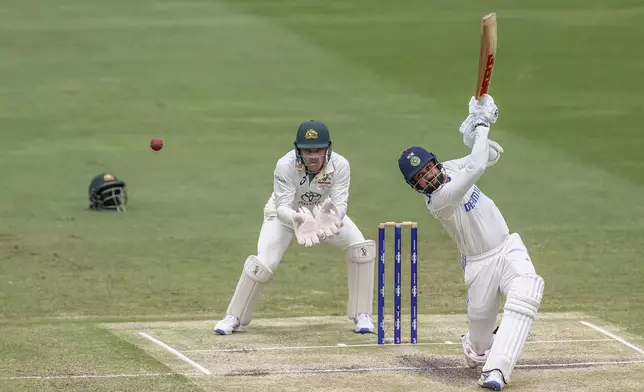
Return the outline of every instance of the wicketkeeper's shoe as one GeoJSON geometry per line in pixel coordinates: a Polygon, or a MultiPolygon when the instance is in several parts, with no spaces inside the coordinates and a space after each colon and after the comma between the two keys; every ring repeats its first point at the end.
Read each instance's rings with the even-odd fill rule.
{"type": "Polygon", "coordinates": [[[216,334],[223,335],[230,335],[233,331],[238,331],[240,327],[240,323],[239,319],[235,316],[231,315],[226,315],[225,318],[217,322],[213,330],[216,334]]]}
{"type": "Polygon", "coordinates": [[[359,313],[354,320],[355,324],[355,329],[354,329],[356,333],[374,333],[374,325],[370,316],[364,313],[359,313]]]}
{"type": "Polygon", "coordinates": [[[502,374],[499,370],[493,370],[491,371],[482,373],[478,383],[481,387],[489,389],[496,391],[501,391],[505,384],[504,378],[502,374]]]}

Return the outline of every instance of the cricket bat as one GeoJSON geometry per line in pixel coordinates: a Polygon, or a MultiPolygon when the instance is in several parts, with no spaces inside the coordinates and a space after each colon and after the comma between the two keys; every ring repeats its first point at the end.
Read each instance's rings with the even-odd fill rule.
{"type": "Polygon", "coordinates": [[[493,69],[495,64],[497,41],[497,28],[496,13],[491,13],[481,18],[481,37],[478,73],[475,96],[478,101],[481,96],[488,93],[490,83],[493,69]]]}

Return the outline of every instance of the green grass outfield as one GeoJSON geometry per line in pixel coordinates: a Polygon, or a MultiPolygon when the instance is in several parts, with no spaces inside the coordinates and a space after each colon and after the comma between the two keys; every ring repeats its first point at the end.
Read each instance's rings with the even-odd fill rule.
{"type": "MultiPolygon", "coordinates": [[[[0,357],[0,377],[133,371],[139,367],[158,372],[170,371],[135,345],[121,340],[97,324],[110,321],[216,319],[224,313],[247,255],[254,253],[265,201],[271,193],[273,164],[291,147],[298,123],[311,118],[323,120],[330,127],[335,149],[350,160],[353,177],[348,213],[368,237],[374,238],[379,221],[419,221],[420,314],[464,313],[464,289],[458,253],[450,239],[399,175],[396,160],[403,149],[414,144],[426,146],[444,160],[468,154],[458,131],[476,80],[480,16],[496,10],[499,24],[498,58],[490,89],[500,108],[500,118],[490,135],[506,149],[499,163],[487,172],[478,185],[499,205],[511,229],[520,233],[546,285],[543,312],[581,312],[604,319],[633,335],[644,335],[644,158],[642,51],[644,5],[634,1],[528,1],[454,2],[353,0],[193,1],[4,0],[0,8],[0,357]],[[110,170],[128,184],[131,210],[125,214],[87,212],[87,188],[93,175],[110,170]],[[154,154],[147,145],[154,136],[165,140],[164,150],[154,154]]],[[[294,244],[286,255],[257,312],[257,318],[344,315],[346,296],[344,253],[326,244],[308,250],[294,244]]],[[[179,375],[169,379],[89,381],[46,384],[53,390],[189,390],[197,387],[179,375]]],[[[7,390],[49,390],[39,382],[11,383],[7,390]]]]}

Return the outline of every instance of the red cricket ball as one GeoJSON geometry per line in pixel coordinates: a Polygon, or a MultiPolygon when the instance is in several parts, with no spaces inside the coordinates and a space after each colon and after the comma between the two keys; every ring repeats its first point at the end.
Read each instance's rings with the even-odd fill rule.
{"type": "Polygon", "coordinates": [[[163,142],[161,139],[157,138],[153,138],[150,142],[150,146],[152,150],[157,151],[161,150],[163,147],[163,142]]]}

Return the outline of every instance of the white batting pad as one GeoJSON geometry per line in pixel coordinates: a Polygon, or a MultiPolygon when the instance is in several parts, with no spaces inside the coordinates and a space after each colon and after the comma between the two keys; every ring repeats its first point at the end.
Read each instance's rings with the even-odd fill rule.
{"type": "Polygon", "coordinates": [[[533,274],[516,277],[508,293],[504,309],[504,313],[487,361],[482,370],[485,372],[497,369],[501,371],[506,383],[509,382],[513,368],[520,357],[543,296],[544,282],[541,276],[533,274]]]}
{"type": "Polygon", "coordinates": [[[262,264],[256,256],[252,255],[247,257],[244,268],[228,308],[227,314],[233,315],[239,318],[242,326],[248,325],[252,319],[252,314],[256,304],[259,300],[263,291],[264,285],[274,277],[272,271],[262,264]]]}
{"type": "Polygon", "coordinates": [[[372,308],[374,284],[374,276],[376,253],[375,241],[367,240],[366,241],[357,243],[349,247],[346,252],[348,272],[348,292],[347,315],[350,319],[354,319],[358,314],[363,313],[371,316],[372,312],[372,308]]]}

